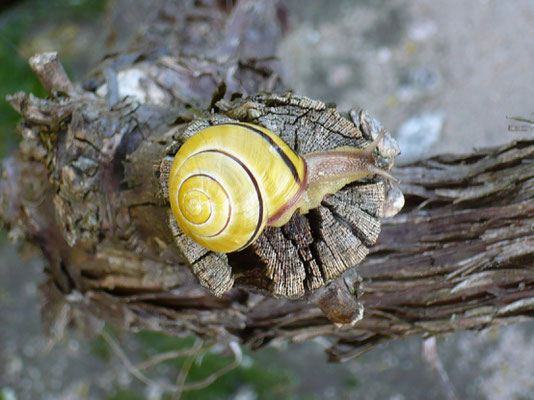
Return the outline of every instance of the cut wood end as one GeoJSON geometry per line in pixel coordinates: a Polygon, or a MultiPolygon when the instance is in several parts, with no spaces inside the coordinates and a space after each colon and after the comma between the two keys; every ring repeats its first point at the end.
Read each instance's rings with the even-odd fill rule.
{"type": "Polygon", "coordinates": [[[41,82],[47,93],[52,94],[56,92],[63,92],[71,95],[75,95],[74,86],[70,80],[63,66],[59,60],[58,53],[56,52],[37,53],[29,59],[29,64],[41,82]]]}
{"type": "Polygon", "coordinates": [[[35,67],[37,68],[42,65],[51,63],[52,62],[58,61],[58,52],[47,52],[45,53],[39,53],[32,56],[29,60],[30,65],[33,69],[35,67]]]}

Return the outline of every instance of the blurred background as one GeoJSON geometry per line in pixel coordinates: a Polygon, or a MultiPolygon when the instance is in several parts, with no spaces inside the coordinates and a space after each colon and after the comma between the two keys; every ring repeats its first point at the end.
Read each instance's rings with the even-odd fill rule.
{"type": "MultiPolygon", "coordinates": [[[[476,147],[492,146],[533,134],[532,127],[507,118],[518,116],[534,119],[534,2],[530,0],[501,1],[485,0],[435,2],[431,0],[339,0],[285,1],[288,30],[278,49],[286,85],[301,94],[337,104],[339,111],[361,106],[384,124],[399,142],[403,153],[400,163],[443,152],[467,152],[476,147]]],[[[4,232],[0,232],[0,400],[25,399],[166,399],[157,388],[145,385],[132,378],[102,337],[86,338],[74,330],[51,349],[40,328],[38,287],[43,278],[44,260],[34,256],[23,257],[4,232]]],[[[323,339],[252,352],[245,349],[242,364],[203,390],[182,393],[182,399],[228,399],[243,400],[266,399],[450,399],[450,391],[422,356],[422,338],[414,337],[383,345],[344,365],[327,364],[323,339]]],[[[130,0],[118,16],[114,14],[117,0],[19,0],[0,3],[0,158],[9,155],[17,146],[16,124],[20,117],[3,100],[6,94],[21,90],[46,95],[26,63],[33,53],[56,50],[73,81],[81,79],[110,49],[121,50],[121,37],[128,37],[146,17],[146,10],[130,0]],[[119,21],[111,35],[109,21],[119,21]]],[[[437,339],[437,350],[458,399],[534,400],[534,323],[530,323],[477,332],[462,332],[437,339]]],[[[147,332],[116,337],[130,357],[137,360],[155,353],[198,346],[194,338],[178,339],[147,332]]],[[[223,348],[214,347],[190,365],[189,381],[199,380],[232,361],[223,348]]],[[[188,360],[181,359],[159,365],[157,374],[174,377],[188,360]]]]}

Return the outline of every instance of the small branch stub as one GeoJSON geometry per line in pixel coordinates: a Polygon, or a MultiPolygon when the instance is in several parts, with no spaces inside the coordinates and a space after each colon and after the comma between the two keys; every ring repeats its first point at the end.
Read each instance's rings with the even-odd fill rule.
{"type": "Polygon", "coordinates": [[[40,53],[33,56],[29,60],[29,64],[41,82],[47,93],[52,94],[59,92],[62,92],[72,96],[76,94],[74,87],[59,59],[57,52],[49,52],[47,53],[40,53]]]}

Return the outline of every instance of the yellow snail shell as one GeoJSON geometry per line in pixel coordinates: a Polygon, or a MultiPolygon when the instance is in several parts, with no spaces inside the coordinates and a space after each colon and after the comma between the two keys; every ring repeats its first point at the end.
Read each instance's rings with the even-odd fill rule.
{"type": "Polygon", "coordinates": [[[260,235],[268,222],[272,223],[281,217],[285,210],[299,200],[306,187],[306,164],[291,148],[276,135],[263,127],[242,123],[230,123],[209,127],[197,133],[183,144],[174,158],[169,179],[169,188],[171,208],[179,226],[184,232],[198,243],[211,250],[218,252],[232,252],[246,247],[260,235]]]}

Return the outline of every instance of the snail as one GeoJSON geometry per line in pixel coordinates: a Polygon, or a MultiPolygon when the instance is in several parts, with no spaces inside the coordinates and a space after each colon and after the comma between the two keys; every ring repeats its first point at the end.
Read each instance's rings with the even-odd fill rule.
{"type": "Polygon", "coordinates": [[[374,151],[385,134],[384,129],[369,146],[363,149],[342,147],[331,150],[314,152],[301,156],[297,154],[276,134],[263,127],[249,123],[231,122],[205,128],[188,139],[180,148],[173,161],[169,178],[169,195],[172,212],[180,228],[197,243],[213,251],[226,253],[242,250],[255,241],[267,225],[279,227],[287,223],[298,208],[303,215],[313,208],[318,207],[326,194],[333,194],[349,183],[376,174],[395,180],[393,176],[375,165],[374,151]]]}

